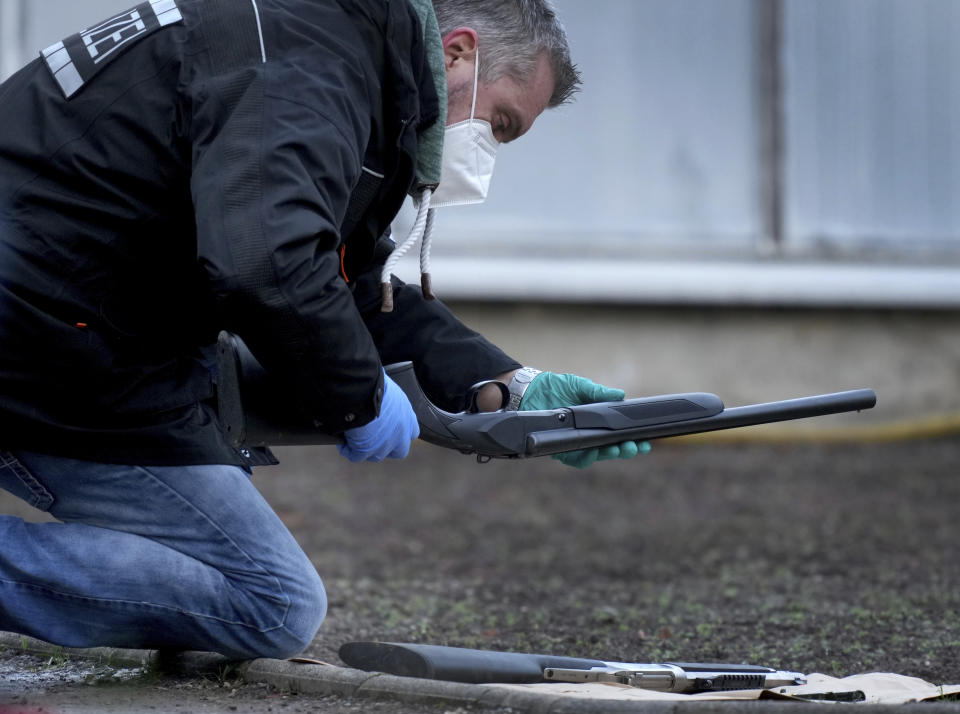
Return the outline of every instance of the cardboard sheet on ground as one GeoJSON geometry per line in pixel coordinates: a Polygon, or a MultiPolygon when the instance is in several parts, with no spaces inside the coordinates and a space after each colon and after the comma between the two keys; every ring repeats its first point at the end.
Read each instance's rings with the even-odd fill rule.
{"type": "Polygon", "coordinates": [[[704,701],[776,699],[784,700],[857,702],[877,704],[902,704],[919,701],[937,700],[945,696],[960,695],[960,685],[935,685],[917,678],[888,673],[868,673],[839,678],[818,674],[809,674],[805,685],[781,687],[768,690],[747,690],[693,694],[664,693],[616,684],[592,683],[564,685],[555,683],[486,685],[493,687],[527,691],[539,691],[545,694],[587,699],[662,701],[704,701]]]}

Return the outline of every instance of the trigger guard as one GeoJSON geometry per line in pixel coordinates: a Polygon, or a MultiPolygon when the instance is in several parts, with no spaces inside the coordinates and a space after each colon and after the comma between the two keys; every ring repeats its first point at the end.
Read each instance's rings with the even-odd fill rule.
{"type": "Polygon", "coordinates": [[[499,388],[501,395],[501,401],[498,410],[502,410],[506,408],[509,403],[510,394],[506,384],[496,380],[484,380],[473,385],[468,389],[467,396],[467,409],[468,413],[475,414],[480,412],[477,404],[477,400],[479,392],[483,387],[489,384],[494,384],[499,388]]]}

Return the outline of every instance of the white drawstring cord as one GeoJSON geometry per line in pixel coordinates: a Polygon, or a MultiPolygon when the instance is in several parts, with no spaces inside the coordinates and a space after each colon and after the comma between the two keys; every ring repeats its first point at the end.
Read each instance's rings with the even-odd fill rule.
{"type": "Polygon", "coordinates": [[[406,238],[395,248],[386,261],[381,274],[382,312],[392,312],[394,307],[393,300],[393,290],[391,282],[391,275],[399,261],[420,238],[424,239],[421,248],[421,272],[425,271],[426,279],[422,277],[421,282],[423,286],[426,282],[424,292],[430,300],[433,296],[429,288],[429,260],[430,244],[432,240],[433,212],[429,207],[433,190],[428,188],[421,193],[416,220],[406,238]]]}
{"type": "Polygon", "coordinates": [[[430,263],[433,234],[435,222],[435,209],[431,208],[428,211],[427,220],[421,244],[420,257],[421,287],[425,299],[430,300],[436,299],[432,289],[430,270],[430,263]]]}

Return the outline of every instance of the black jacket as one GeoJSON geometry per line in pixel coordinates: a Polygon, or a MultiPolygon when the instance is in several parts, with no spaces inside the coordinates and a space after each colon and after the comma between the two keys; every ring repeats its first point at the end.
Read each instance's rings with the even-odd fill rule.
{"type": "Polygon", "coordinates": [[[0,442],[0,446],[109,462],[153,464],[246,463],[219,435],[214,405],[213,343],[222,328],[239,334],[266,368],[282,381],[293,408],[329,434],[366,423],[377,415],[382,394],[381,363],[411,358],[430,396],[449,409],[456,409],[469,384],[519,365],[416,289],[397,283],[396,312],[380,314],[376,270],[386,251],[381,238],[412,185],[418,133],[437,120],[437,101],[418,18],[405,1],[364,0],[151,0],[52,47],[0,87],[0,442]]]}

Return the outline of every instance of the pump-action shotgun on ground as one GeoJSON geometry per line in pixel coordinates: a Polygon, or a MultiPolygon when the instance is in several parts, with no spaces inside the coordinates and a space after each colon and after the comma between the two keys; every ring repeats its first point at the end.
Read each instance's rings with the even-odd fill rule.
{"type": "MultiPolygon", "coordinates": [[[[680,393],[536,411],[447,412],[432,404],[419,385],[410,361],[387,366],[386,371],[408,396],[420,425],[420,438],[435,445],[477,455],[478,459],[535,457],[619,443],[629,440],[639,441],[873,408],[877,402],[873,389],[861,389],[737,407],[726,408],[720,398],[711,393],[680,393]]],[[[218,341],[218,401],[221,421],[228,441],[237,447],[334,444],[340,440],[335,436],[322,433],[304,420],[300,420],[260,364],[237,336],[223,331],[218,341]]]]}
{"type": "Polygon", "coordinates": [[[547,655],[478,650],[432,645],[371,642],[351,642],[343,645],[338,652],[342,661],[353,668],[403,676],[471,683],[601,682],[625,685],[664,692],[686,693],[770,688],[805,684],[806,680],[803,674],[754,665],[670,662],[666,663],[626,663],[547,655]]]}

